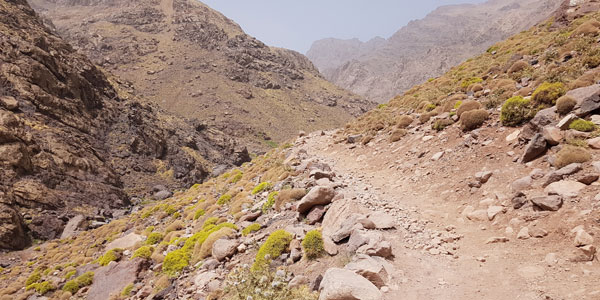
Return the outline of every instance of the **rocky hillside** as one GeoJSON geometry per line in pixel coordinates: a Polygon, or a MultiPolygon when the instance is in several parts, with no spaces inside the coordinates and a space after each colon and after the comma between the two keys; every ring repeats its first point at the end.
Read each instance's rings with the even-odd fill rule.
{"type": "Polygon", "coordinates": [[[398,94],[431,78],[439,76],[457,64],[476,54],[483,52],[491,45],[525,29],[548,17],[560,5],[560,0],[533,0],[521,1],[492,0],[481,4],[471,4],[442,6],[420,20],[412,21],[385,41],[377,39],[364,43],[354,40],[343,40],[329,39],[315,42],[307,54],[329,81],[380,103],[385,103],[398,94]]]}
{"type": "Polygon", "coordinates": [[[95,63],[109,70],[129,82],[129,87],[147,99],[178,115],[201,120],[210,125],[214,125],[238,140],[248,144],[252,151],[260,151],[295,136],[299,130],[309,131],[340,126],[373,106],[362,98],[345,91],[324,80],[309,60],[301,54],[288,50],[269,47],[253,37],[246,35],[238,25],[198,1],[186,0],[85,1],[73,0],[31,0],[31,5],[54,24],[57,32],[95,63]]]}
{"type": "Polygon", "coordinates": [[[365,299],[382,300],[411,299],[597,299],[600,292],[597,282],[600,266],[596,260],[599,228],[600,128],[600,85],[596,84],[600,70],[600,3],[591,1],[565,2],[551,19],[493,46],[490,52],[474,58],[357,119],[343,129],[316,132],[302,136],[217,177],[177,193],[162,201],[149,201],[129,215],[98,228],[84,231],[76,218],[69,219],[69,237],[37,244],[23,251],[0,254],[0,300],[8,299],[239,299],[313,300],[365,299]]]}
{"type": "Polygon", "coordinates": [[[21,249],[29,244],[29,231],[34,239],[52,239],[60,237],[67,220],[76,214],[93,217],[97,227],[105,219],[124,212],[119,210],[128,206],[132,196],[143,197],[155,184],[167,185],[161,189],[188,187],[207,178],[216,166],[228,167],[249,160],[248,154],[244,148],[238,148],[231,139],[215,129],[173,117],[147,104],[142,104],[132,95],[121,90],[121,85],[113,81],[86,58],[42,25],[34,11],[23,1],[1,1],[0,6],[0,134],[0,249],[21,249]]]}

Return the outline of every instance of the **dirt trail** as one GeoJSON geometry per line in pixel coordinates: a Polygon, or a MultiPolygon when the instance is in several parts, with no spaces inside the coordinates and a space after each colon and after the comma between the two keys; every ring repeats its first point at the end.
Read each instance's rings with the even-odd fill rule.
{"type": "MultiPolygon", "coordinates": [[[[562,247],[572,242],[553,243],[551,236],[543,239],[518,240],[515,233],[507,236],[499,222],[472,222],[462,218],[460,206],[464,200],[457,196],[462,180],[471,170],[456,169],[448,173],[429,165],[431,179],[413,181],[402,168],[398,167],[400,152],[396,146],[383,143],[379,145],[354,148],[346,143],[334,144],[330,135],[307,138],[304,147],[310,155],[329,163],[337,174],[345,178],[349,189],[354,189],[355,201],[375,209],[384,210],[396,216],[401,226],[397,232],[386,236],[392,243],[395,253],[394,265],[398,271],[394,275],[385,299],[600,299],[600,290],[596,284],[594,274],[600,274],[597,261],[585,263],[572,263],[559,259],[558,263],[549,264],[544,260],[547,253],[556,252],[560,258],[562,247]],[[440,234],[449,232],[462,236],[458,242],[443,244],[439,248],[427,249],[439,243],[440,234]],[[485,244],[490,237],[510,237],[507,243],[485,244]]],[[[507,168],[495,176],[502,178],[502,174],[512,176],[520,171],[507,168]]],[[[493,160],[493,165],[506,163],[501,159],[493,160]]],[[[416,165],[410,172],[423,173],[416,165]]],[[[465,193],[466,199],[478,196],[465,193]]],[[[481,168],[483,164],[475,164],[475,168],[481,168]]]]}

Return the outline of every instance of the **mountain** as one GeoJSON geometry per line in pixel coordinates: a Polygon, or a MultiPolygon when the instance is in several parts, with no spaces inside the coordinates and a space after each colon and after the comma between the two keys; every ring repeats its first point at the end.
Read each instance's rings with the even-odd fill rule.
{"type": "Polygon", "coordinates": [[[32,6],[51,22],[61,36],[97,64],[131,83],[130,88],[152,102],[175,114],[198,120],[219,128],[237,140],[247,144],[252,151],[263,151],[275,144],[295,136],[300,130],[308,131],[338,127],[374,105],[326,81],[306,57],[294,51],[271,47],[244,33],[237,24],[200,2],[189,0],[136,0],[132,1],[86,0],[31,0],[32,6]]]}
{"type": "Polygon", "coordinates": [[[249,160],[248,151],[238,145],[227,135],[211,127],[174,116],[139,100],[134,94],[128,93],[118,79],[104,72],[43,25],[36,14],[25,1],[0,1],[0,130],[0,248],[22,248],[27,245],[29,232],[36,239],[50,239],[59,237],[69,218],[78,213],[100,221],[129,206],[131,197],[144,197],[152,187],[159,184],[171,189],[188,187],[209,177],[214,167],[238,165],[249,160]]]}
{"type": "Polygon", "coordinates": [[[560,4],[560,0],[528,0],[524,1],[506,0],[493,0],[480,4],[469,4],[442,6],[432,12],[422,19],[410,22],[385,41],[377,40],[364,43],[356,40],[348,40],[328,39],[315,42],[307,55],[331,82],[379,103],[388,102],[392,97],[405,91],[414,85],[443,74],[453,66],[476,54],[484,51],[493,44],[525,29],[548,17],[560,4]],[[338,59],[330,59],[333,55],[338,59]]]}

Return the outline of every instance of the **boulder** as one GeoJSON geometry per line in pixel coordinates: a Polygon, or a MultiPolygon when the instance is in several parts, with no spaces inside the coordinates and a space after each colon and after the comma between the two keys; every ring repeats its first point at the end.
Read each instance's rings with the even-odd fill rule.
{"type": "Polygon", "coordinates": [[[385,285],[388,280],[390,275],[384,266],[385,260],[378,257],[372,257],[365,255],[357,255],[353,261],[348,264],[343,268],[354,272],[357,274],[362,276],[371,282],[378,288],[380,288],[385,285]]]}
{"type": "Polygon", "coordinates": [[[148,267],[148,261],[140,258],[138,258],[131,260],[124,260],[118,263],[111,263],[94,271],[94,275],[93,282],[89,289],[86,299],[93,300],[102,300],[109,299],[111,294],[120,294],[123,289],[128,285],[134,283],[138,278],[139,273],[148,267]]]}
{"type": "Polygon", "coordinates": [[[533,204],[542,210],[552,211],[556,211],[560,209],[563,203],[563,200],[561,196],[557,195],[551,195],[549,196],[545,196],[532,198],[531,200],[533,204]]]}
{"type": "Polygon", "coordinates": [[[313,178],[316,180],[317,180],[325,178],[332,180],[335,176],[335,174],[331,172],[327,172],[322,170],[313,170],[309,173],[309,177],[313,178]]]}
{"type": "Polygon", "coordinates": [[[557,171],[556,173],[561,176],[565,176],[574,174],[582,170],[583,169],[581,164],[579,163],[572,163],[558,170],[557,171]]]}
{"type": "Polygon", "coordinates": [[[388,241],[384,240],[383,235],[379,232],[374,232],[372,231],[367,233],[369,241],[368,243],[358,248],[356,252],[361,254],[365,254],[371,256],[377,256],[385,258],[389,258],[393,256],[392,248],[390,243],[388,241]]]}
{"type": "Polygon", "coordinates": [[[394,217],[384,212],[380,211],[376,211],[369,214],[367,218],[369,220],[373,223],[376,229],[390,229],[395,227],[396,225],[396,221],[394,217]]]}
{"type": "Polygon", "coordinates": [[[529,143],[526,148],[521,160],[522,163],[526,163],[531,161],[537,158],[546,152],[547,143],[543,135],[538,133],[539,134],[534,135],[529,143]]]}
{"type": "Polygon", "coordinates": [[[347,250],[352,253],[356,251],[357,249],[366,244],[369,242],[369,236],[366,230],[354,229],[351,234],[348,243],[347,250]]]}
{"type": "Polygon", "coordinates": [[[565,198],[577,197],[581,189],[585,188],[586,186],[585,184],[575,181],[563,180],[565,181],[560,181],[552,183],[543,190],[549,195],[557,195],[561,196],[565,198]]]}
{"type": "Polygon", "coordinates": [[[600,137],[596,137],[588,140],[587,141],[588,146],[593,149],[600,149],[600,137]]]}
{"type": "Polygon", "coordinates": [[[0,203],[0,249],[16,250],[20,250],[30,245],[31,241],[26,233],[26,227],[20,214],[10,206],[0,203]]]}
{"type": "Polygon", "coordinates": [[[568,115],[564,117],[559,122],[556,127],[557,127],[562,130],[568,130],[570,125],[573,121],[577,120],[579,118],[574,114],[568,114],[568,115]]]}
{"type": "Polygon", "coordinates": [[[592,236],[586,232],[583,228],[580,228],[576,233],[576,235],[574,241],[576,247],[580,247],[589,245],[593,244],[594,240],[592,236]]]}
{"type": "Polygon", "coordinates": [[[194,279],[194,285],[195,285],[197,289],[203,290],[209,283],[216,279],[218,279],[218,275],[216,272],[212,271],[208,271],[208,272],[201,273],[197,275],[194,279]]]}
{"type": "Polygon", "coordinates": [[[223,261],[227,258],[232,257],[237,252],[237,248],[239,244],[236,240],[222,239],[218,239],[220,240],[215,241],[212,248],[212,257],[219,261],[223,261]]]}
{"type": "Polygon", "coordinates": [[[318,186],[309,191],[297,204],[297,211],[302,214],[307,212],[313,207],[317,205],[327,205],[331,202],[335,195],[335,191],[332,187],[318,186]]]}
{"type": "Polygon", "coordinates": [[[328,236],[331,240],[331,237],[341,226],[344,221],[354,214],[360,214],[362,211],[361,207],[357,205],[349,199],[342,199],[332,203],[326,213],[323,219],[322,226],[322,233],[324,238],[328,236]]]}
{"type": "Polygon", "coordinates": [[[106,250],[114,249],[116,248],[125,249],[133,247],[136,243],[143,241],[144,239],[142,236],[132,232],[120,238],[116,239],[110,243],[106,246],[106,250]]]}
{"type": "Polygon", "coordinates": [[[319,300],[384,300],[383,295],[375,285],[365,278],[349,270],[335,268],[331,268],[326,271],[320,284],[319,290],[320,292],[319,300]]]}
{"type": "Polygon", "coordinates": [[[77,232],[79,227],[84,220],[85,222],[85,217],[82,215],[76,215],[76,216],[70,219],[69,220],[66,225],[62,233],[60,238],[63,239],[76,235],[77,232]]]}
{"type": "Polygon", "coordinates": [[[323,237],[323,245],[325,252],[331,256],[334,256],[338,254],[338,246],[328,237],[323,237]]]}
{"type": "Polygon", "coordinates": [[[554,126],[547,126],[543,128],[542,133],[543,136],[546,141],[550,146],[554,146],[559,144],[564,138],[562,131],[558,128],[554,126]]]}
{"type": "Polygon", "coordinates": [[[571,97],[577,101],[576,109],[575,110],[575,114],[580,117],[583,117],[600,108],[600,85],[595,84],[590,86],[579,88],[570,91],[566,94],[571,97]]]}
{"type": "MultiPolygon", "coordinates": [[[[350,236],[356,224],[361,224],[357,221],[364,216],[360,214],[353,214],[346,219],[345,219],[337,230],[331,234],[331,238],[334,242],[338,243],[344,239],[350,236]]],[[[358,225],[361,226],[362,228],[362,225],[358,225]]]]}
{"type": "Polygon", "coordinates": [[[313,225],[320,221],[325,213],[327,211],[325,206],[321,205],[317,205],[312,208],[308,214],[307,213],[306,219],[309,225],[313,225]]]}
{"type": "Polygon", "coordinates": [[[165,190],[162,190],[157,192],[153,195],[154,199],[159,200],[164,200],[172,196],[172,193],[169,191],[165,190]]]}
{"type": "Polygon", "coordinates": [[[19,103],[18,102],[14,97],[10,96],[0,96],[0,104],[10,111],[14,111],[15,110],[19,107],[19,103]]]}

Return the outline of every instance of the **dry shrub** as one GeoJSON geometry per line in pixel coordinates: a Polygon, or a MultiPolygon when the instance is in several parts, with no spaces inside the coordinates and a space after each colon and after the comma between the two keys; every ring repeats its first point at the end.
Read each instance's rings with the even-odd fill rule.
{"type": "Polygon", "coordinates": [[[181,220],[177,220],[173,222],[168,226],[167,225],[166,232],[171,232],[180,230],[184,228],[184,224],[181,220]]]}
{"type": "Polygon", "coordinates": [[[399,140],[407,134],[407,131],[404,129],[396,129],[391,135],[389,139],[389,140],[391,143],[395,142],[399,140]]]}
{"type": "Polygon", "coordinates": [[[475,93],[483,90],[484,88],[482,84],[477,83],[472,85],[469,88],[470,91],[475,93]]]}
{"type": "Polygon", "coordinates": [[[570,83],[569,87],[570,89],[574,89],[578,88],[585,87],[595,84],[599,79],[600,81],[600,71],[596,70],[591,70],[585,73],[574,81],[570,83]]]}
{"type": "Polygon", "coordinates": [[[452,120],[448,119],[438,119],[432,125],[432,129],[437,130],[435,131],[440,131],[453,124],[455,123],[452,120]]]}
{"type": "Polygon", "coordinates": [[[485,121],[488,118],[489,114],[486,110],[480,109],[472,110],[466,112],[462,114],[460,120],[462,129],[466,131],[473,130],[479,128],[485,121]]]}
{"type": "Polygon", "coordinates": [[[463,101],[461,105],[459,107],[457,111],[456,115],[460,118],[463,113],[469,111],[479,109],[481,108],[481,104],[479,102],[472,100],[466,100],[468,101],[463,101]]]}
{"type": "Polygon", "coordinates": [[[444,101],[440,107],[441,107],[441,112],[451,112],[454,108],[456,104],[459,101],[454,101],[446,100],[448,101],[444,101]]]}
{"type": "Polygon", "coordinates": [[[286,189],[280,191],[276,198],[275,204],[274,206],[276,210],[280,211],[285,205],[285,204],[290,202],[299,200],[306,195],[306,190],[304,189],[286,189]]]}
{"type": "Polygon", "coordinates": [[[591,160],[591,154],[584,148],[571,145],[565,145],[556,155],[554,164],[556,168],[561,168],[568,165],[572,163],[583,163],[591,160]]]}
{"type": "Polygon", "coordinates": [[[510,74],[517,73],[515,72],[520,72],[526,69],[529,65],[528,63],[522,60],[519,60],[512,64],[510,68],[508,69],[507,73],[510,74]]]}
{"type": "Polygon", "coordinates": [[[408,115],[403,115],[399,117],[397,123],[397,128],[404,129],[402,128],[406,128],[414,121],[412,117],[408,115]]]}
{"type": "Polygon", "coordinates": [[[364,145],[368,144],[374,137],[374,135],[370,133],[366,135],[361,139],[361,144],[364,145]]]}
{"type": "Polygon", "coordinates": [[[451,96],[448,100],[448,101],[453,102],[462,100],[467,99],[467,95],[462,93],[458,93],[451,96]]]}
{"type": "Polygon", "coordinates": [[[576,36],[581,35],[597,35],[600,31],[600,22],[594,19],[587,21],[577,27],[573,34],[574,35],[576,36]]]}
{"type": "Polygon", "coordinates": [[[496,95],[503,101],[507,99],[512,96],[513,93],[517,91],[516,84],[516,82],[510,79],[498,79],[493,81],[490,85],[490,89],[492,90],[492,93],[496,95]]]}
{"type": "Polygon", "coordinates": [[[556,101],[556,108],[558,113],[562,115],[566,115],[566,114],[570,113],[577,103],[577,101],[571,97],[566,95],[561,97],[556,101]]]}

